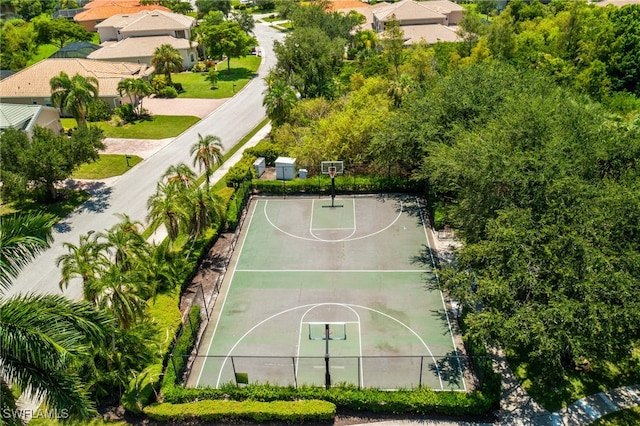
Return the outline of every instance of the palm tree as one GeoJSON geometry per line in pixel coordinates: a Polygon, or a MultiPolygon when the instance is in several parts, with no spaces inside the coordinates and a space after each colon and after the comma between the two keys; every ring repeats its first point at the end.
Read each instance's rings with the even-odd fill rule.
{"type": "Polygon", "coordinates": [[[145,96],[150,95],[153,91],[151,85],[145,81],[139,78],[127,78],[120,81],[117,88],[120,96],[126,95],[129,96],[130,102],[133,106],[137,117],[140,118],[143,111],[142,102],[145,96]]]}
{"type": "Polygon", "coordinates": [[[181,162],[176,165],[171,165],[165,172],[162,177],[162,178],[166,180],[169,185],[178,185],[184,188],[188,188],[192,186],[196,180],[196,175],[185,162],[181,162]]]}
{"type": "Polygon", "coordinates": [[[154,293],[151,284],[145,279],[145,275],[139,271],[123,269],[121,265],[114,264],[97,280],[90,282],[86,292],[96,307],[101,310],[108,312],[114,317],[121,328],[127,330],[135,323],[144,316],[147,301],[154,293]]]}
{"type": "Polygon", "coordinates": [[[68,111],[76,120],[79,127],[86,127],[86,118],[88,106],[90,102],[98,98],[99,88],[98,80],[93,76],[84,77],[78,74],[74,75],[71,79],[66,73],[62,72],[57,76],[50,79],[51,92],[51,98],[52,102],[55,106],[60,108],[61,112],[68,111]]]}
{"type": "Polygon", "coordinates": [[[41,252],[48,247],[52,239],[52,228],[54,221],[52,216],[40,213],[39,214],[3,216],[0,222],[0,291],[8,289],[11,285],[11,279],[17,277],[19,271],[41,252]]]}
{"type": "Polygon", "coordinates": [[[140,231],[142,224],[137,221],[132,221],[128,215],[124,214],[117,214],[121,219],[120,223],[116,224],[105,233],[100,233],[100,236],[105,239],[105,248],[110,254],[114,263],[125,271],[131,270],[136,262],[143,260],[147,257],[149,248],[140,231]]]}
{"type": "Polygon", "coordinates": [[[201,187],[197,187],[186,193],[185,201],[188,211],[188,231],[190,236],[196,238],[205,230],[222,217],[222,207],[223,203],[221,199],[213,194],[207,189],[201,187]]]}
{"type": "Polygon", "coordinates": [[[210,135],[203,136],[198,132],[198,141],[191,148],[191,155],[194,155],[193,164],[194,166],[199,165],[200,171],[204,168],[206,179],[206,187],[209,188],[211,174],[215,165],[220,165],[223,161],[222,146],[220,138],[218,136],[210,135]]]}
{"type": "MultiPolygon", "coordinates": [[[[77,373],[92,347],[103,346],[110,329],[110,319],[104,314],[99,312],[86,302],[73,302],[60,295],[22,295],[3,300],[0,304],[0,350],[2,354],[2,364],[0,368],[0,381],[11,383],[21,392],[26,392],[30,397],[43,398],[48,407],[79,417],[88,417],[92,412],[93,405],[77,373]]],[[[4,406],[4,399],[12,397],[3,393],[0,397],[0,405],[4,406]]]]}
{"type": "Polygon", "coordinates": [[[179,234],[180,229],[189,218],[182,204],[182,188],[160,181],[157,185],[157,191],[148,199],[147,204],[148,211],[147,220],[152,227],[163,225],[166,227],[169,239],[173,242],[179,234]]]}
{"type": "Polygon", "coordinates": [[[178,50],[169,44],[164,44],[156,48],[152,59],[152,63],[158,73],[161,73],[165,75],[167,83],[170,87],[172,85],[171,74],[173,72],[178,72],[182,70],[183,66],[183,59],[178,50]]]}
{"type": "Polygon", "coordinates": [[[102,243],[98,242],[96,234],[91,238],[93,232],[80,236],[78,246],[68,242],[63,243],[63,246],[68,249],[68,253],[60,256],[56,260],[57,267],[62,265],[61,271],[62,275],[59,285],[62,290],[68,286],[72,279],[77,277],[81,278],[83,287],[91,280],[98,278],[107,267],[110,262],[104,253],[106,246],[102,243]]]}
{"type": "Polygon", "coordinates": [[[278,126],[286,122],[297,101],[296,95],[292,88],[282,80],[274,80],[264,92],[265,96],[263,100],[263,105],[266,109],[267,115],[274,125],[278,126]]]}
{"type": "MultiPolygon", "coordinates": [[[[84,359],[90,347],[102,346],[110,326],[108,318],[83,302],[72,302],[61,296],[48,295],[44,296],[24,295],[0,300],[0,352],[2,359],[0,366],[0,407],[15,407],[15,399],[12,392],[7,392],[10,383],[22,392],[27,392],[32,397],[43,397],[49,407],[73,416],[86,417],[91,413],[92,403],[84,390],[84,385],[77,375],[77,367],[84,359]]],[[[0,221],[0,283],[4,289],[11,285],[11,278],[15,277],[22,268],[41,251],[48,247],[52,239],[52,218],[41,214],[31,214],[5,217],[0,221]]]]}

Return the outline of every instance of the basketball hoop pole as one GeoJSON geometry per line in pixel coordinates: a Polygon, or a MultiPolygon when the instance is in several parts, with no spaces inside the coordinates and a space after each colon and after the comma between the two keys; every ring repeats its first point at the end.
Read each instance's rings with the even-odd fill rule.
{"type": "Polygon", "coordinates": [[[325,386],[326,390],[329,390],[331,386],[331,381],[329,365],[329,341],[330,337],[329,324],[325,324],[325,339],[326,343],[325,348],[325,386]]]}
{"type": "Polygon", "coordinates": [[[331,207],[334,208],[335,206],[334,201],[335,203],[335,173],[331,173],[331,198],[332,202],[331,207]]]}

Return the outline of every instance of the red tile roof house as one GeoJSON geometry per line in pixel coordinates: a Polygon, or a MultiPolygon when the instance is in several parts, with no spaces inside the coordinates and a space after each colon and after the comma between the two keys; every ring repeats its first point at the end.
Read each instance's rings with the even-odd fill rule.
{"type": "Polygon", "coordinates": [[[116,15],[97,25],[96,28],[100,36],[102,48],[90,54],[87,58],[108,61],[125,61],[143,63],[151,66],[154,53],[156,48],[163,44],[170,44],[179,51],[183,59],[183,67],[189,70],[197,61],[197,43],[188,41],[196,23],[195,19],[184,15],[161,11],[142,11],[131,15],[127,14],[116,15]]]}
{"type": "Polygon", "coordinates": [[[144,5],[140,5],[140,0],[95,0],[84,6],[85,11],[79,13],[74,16],[73,20],[91,32],[97,32],[95,26],[100,23],[113,16],[120,14],[134,14],[144,10],[161,10],[170,13],[170,9],[156,4],[144,5]]]}
{"type": "Polygon", "coordinates": [[[123,100],[118,93],[117,87],[119,82],[126,78],[139,78],[148,79],[154,68],[142,64],[123,62],[107,62],[75,58],[57,58],[43,60],[0,81],[0,98],[4,102],[19,104],[52,106],[50,81],[52,77],[58,76],[62,71],[72,77],[76,74],[95,77],[98,81],[99,87],[99,99],[104,100],[109,107],[113,108],[122,104],[123,100]]]}

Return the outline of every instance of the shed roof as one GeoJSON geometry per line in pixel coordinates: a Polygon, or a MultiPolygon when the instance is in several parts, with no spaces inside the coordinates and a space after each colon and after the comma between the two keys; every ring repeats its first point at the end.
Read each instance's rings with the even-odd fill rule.
{"type": "Polygon", "coordinates": [[[13,128],[26,131],[31,130],[35,124],[38,116],[43,109],[44,108],[51,108],[39,105],[24,105],[18,104],[0,103],[0,129],[13,128]]]}

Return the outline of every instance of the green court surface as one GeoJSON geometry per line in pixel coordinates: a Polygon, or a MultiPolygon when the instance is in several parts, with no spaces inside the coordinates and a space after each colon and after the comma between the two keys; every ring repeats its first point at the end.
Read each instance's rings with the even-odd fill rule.
{"type": "Polygon", "coordinates": [[[282,385],[325,385],[327,381],[388,389],[428,386],[434,389],[465,390],[460,365],[453,342],[449,320],[441,293],[433,288],[432,260],[420,203],[414,196],[377,196],[337,198],[332,208],[330,198],[297,197],[284,199],[253,198],[216,307],[217,319],[211,321],[201,352],[203,360],[192,373],[198,376],[197,386],[216,386],[235,381],[238,373],[247,374],[249,382],[266,382],[282,385]]]}

